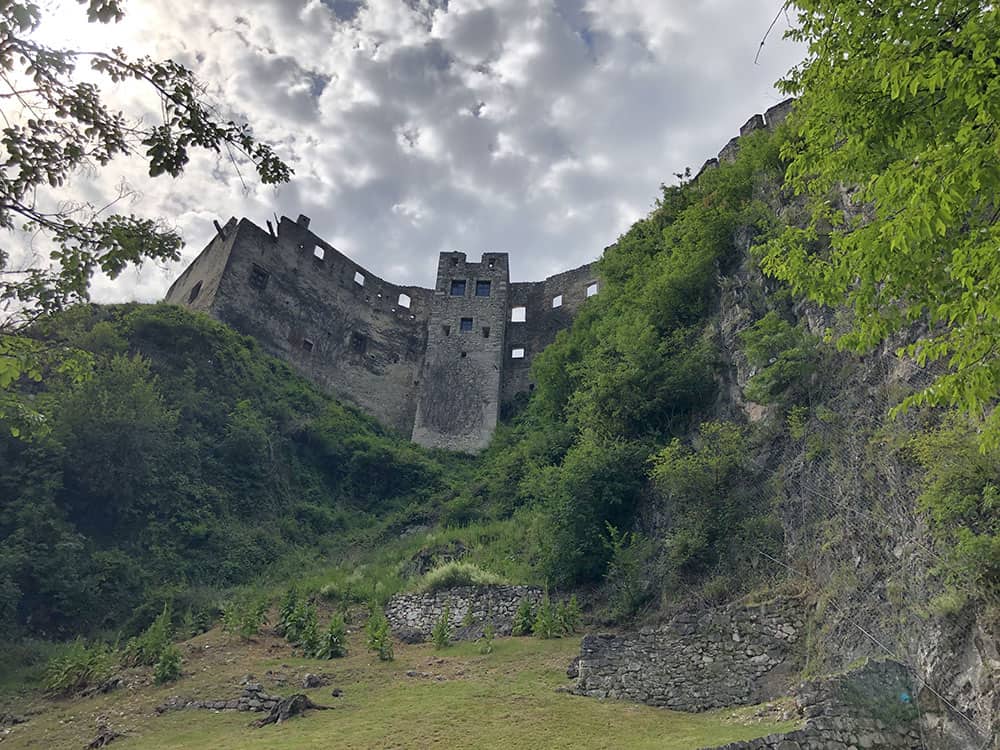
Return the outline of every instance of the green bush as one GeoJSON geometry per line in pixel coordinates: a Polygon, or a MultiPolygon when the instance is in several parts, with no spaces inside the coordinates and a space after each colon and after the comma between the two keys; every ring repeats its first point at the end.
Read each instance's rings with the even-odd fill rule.
{"type": "Polygon", "coordinates": [[[495,629],[491,621],[486,623],[482,637],[477,641],[479,653],[483,655],[487,655],[493,652],[494,648],[495,633],[495,629]]]}
{"type": "Polygon", "coordinates": [[[389,623],[382,609],[378,604],[373,602],[370,607],[369,617],[365,627],[367,649],[377,654],[381,661],[391,661],[395,658],[389,623]]]}
{"type": "Polygon", "coordinates": [[[276,627],[276,633],[285,637],[290,627],[295,628],[295,618],[299,605],[299,597],[297,589],[293,584],[286,592],[280,603],[278,611],[278,621],[276,627]]]}
{"type": "Polygon", "coordinates": [[[974,592],[995,604],[1000,602],[1000,458],[996,451],[981,452],[975,425],[971,419],[952,414],[935,430],[916,436],[912,442],[917,458],[925,470],[923,490],[918,500],[919,506],[929,519],[931,529],[945,558],[940,570],[952,587],[974,592]]]}
{"type": "Polygon", "coordinates": [[[548,639],[561,637],[562,633],[556,614],[556,609],[546,592],[538,608],[533,625],[532,631],[535,636],[542,639],[548,639]]]}
{"type": "Polygon", "coordinates": [[[421,589],[428,592],[433,592],[463,586],[475,586],[498,585],[507,583],[502,577],[485,570],[472,563],[459,561],[451,561],[429,571],[421,581],[421,589]]]}
{"type": "Polygon", "coordinates": [[[577,632],[581,626],[582,614],[579,603],[575,594],[573,594],[568,601],[562,601],[557,605],[556,612],[556,618],[557,626],[562,633],[568,635],[577,632]]]}
{"type": "Polygon", "coordinates": [[[167,601],[161,612],[150,626],[140,635],[129,640],[125,646],[122,663],[128,666],[154,666],[160,659],[164,651],[171,645],[173,636],[172,615],[172,605],[167,601]]]}
{"type": "Polygon", "coordinates": [[[343,657],[347,655],[346,627],[343,615],[335,615],[331,620],[327,628],[319,637],[319,643],[314,655],[319,659],[330,659],[343,657]]]}
{"type": "Polygon", "coordinates": [[[161,652],[160,657],[154,668],[154,679],[156,684],[162,684],[174,681],[181,676],[181,669],[182,659],[179,649],[173,645],[169,645],[161,652]]]}
{"type": "Polygon", "coordinates": [[[634,617],[653,598],[654,590],[653,586],[655,547],[652,540],[636,532],[620,532],[609,524],[606,544],[610,552],[610,560],[605,577],[605,587],[608,597],[608,612],[615,621],[627,620],[634,617]]]}
{"type": "Polygon", "coordinates": [[[52,658],[47,665],[43,675],[43,686],[46,691],[55,695],[70,695],[90,686],[95,686],[107,680],[112,674],[117,662],[116,654],[106,644],[96,644],[89,646],[79,637],[64,649],[63,652],[52,658]]]}
{"type": "Polygon", "coordinates": [[[450,605],[446,604],[443,609],[441,614],[434,626],[431,635],[434,647],[439,650],[447,647],[451,645],[451,627],[450,620],[451,614],[450,605]]]}
{"type": "Polygon", "coordinates": [[[519,604],[514,616],[512,626],[512,635],[517,636],[522,636],[530,634],[532,632],[535,620],[534,609],[530,600],[526,597],[520,600],[519,604]]]}
{"type": "Polygon", "coordinates": [[[223,605],[222,623],[224,632],[238,635],[242,640],[247,640],[260,633],[262,627],[267,624],[267,611],[270,605],[265,597],[251,597],[247,596],[231,600],[223,605]]]}
{"type": "Polygon", "coordinates": [[[299,648],[304,656],[310,657],[317,653],[321,646],[321,639],[318,627],[318,614],[315,604],[305,601],[300,601],[292,617],[291,625],[286,630],[286,639],[291,643],[299,648]]]}
{"type": "Polygon", "coordinates": [[[800,326],[793,326],[782,318],[774,311],[770,311],[751,327],[740,334],[745,353],[750,363],[759,369],[746,385],[745,394],[749,400],[763,404],[773,403],[784,398],[795,399],[803,393],[808,376],[814,371],[818,360],[819,343],[817,338],[809,334],[800,326]]]}

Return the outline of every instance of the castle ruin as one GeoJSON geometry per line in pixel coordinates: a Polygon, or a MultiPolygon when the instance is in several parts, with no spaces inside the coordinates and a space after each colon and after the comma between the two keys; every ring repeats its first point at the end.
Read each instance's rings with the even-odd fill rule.
{"type": "MultiPolygon", "coordinates": [[[[350,402],[424,446],[476,453],[487,447],[503,407],[533,388],[529,368],[534,357],[555,339],[557,332],[570,326],[581,306],[601,289],[592,263],[536,282],[511,283],[507,253],[486,253],[475,263],[459,252],[440,253],[435,289],[396,285],[375,276],[312,233],[306,215],[294,221],[286,217],[264,230],[246,218],[216,225],[217,235],[168,290],[165,301],[200,310],[258,340],[268,352],[284,360],[322,388],[350,402]]],[[[697,175],[736,158],[740,138],[760,129],[774,130],[789,114],[794,100],[788,99],[749,119],[716,157],[706,162],[697,175]]]]}
{"type": "Polygon", "coordinates": [[[308,216],[295,221],[283,216],[275,229],[269,221],[266,231],[247,219],[230,219],[170,288],[164,300],[204,312],[259,341],[268,352],[284,360],[322,388],[350,402],[424,446],[476,453],[486,447],[495,429],[502,405],[531,390],[530,365],[533,357],[553,341],[558,331],[568,327],[582,304],[600,289],[591,264],[535,282],[510,283],[507,253],[486,253],[475,263],[459,252],[440,253],[435,289],[395,285],[374,275],[310,232],[308,216]]]}

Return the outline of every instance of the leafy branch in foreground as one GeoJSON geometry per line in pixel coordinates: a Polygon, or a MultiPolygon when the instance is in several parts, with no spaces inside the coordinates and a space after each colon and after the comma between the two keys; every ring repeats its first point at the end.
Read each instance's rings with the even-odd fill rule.
{"type": "Polygon", "coordinates": [[[796,0],[798,23],[787,35],[808,45],[809,56],[779,84],[785,92],[800,97],[789,121],[797,137],[786,144],[781,155],[789,160],[787,184],[809,200],[811,222],[805,227],[790,227],[763,249],[763,268],[820,304],[836,307],[846,304],[853,312],[850,328],[838,338],[840,347],[861,351],[886,343],[899,346],[898,332],[920,330],[899,351],[923,366],[940,361],[949,371],[903,402],[903,408],[915,405],[955,406],[985,420],[983,448],[1000,446],[1000,413],[994,408],[1000,391],[1000,223],[1000,10],[995,3],[965,0],[919,3],[900,0],[863,4],[841,0],[796,0]]]}
{"type": "MultiPolygon", "coordinates": [[[[0,98],[3,127],[0,131],[0,228],[44,236],[51,248],[46,259],[18,259],[10,249],[0,249],[0,387],[4,391],[23,374],[39,372],[36,362],[9,340],[22,328],[41,316],[88,299],[90,279],[99,271],[114,279],[129,265],[178,259],[182,241],[178,233],[160,221],[116,213],[113,207],[130,192],[126,189],[102,207],[60,201],[48,190],[62,188],[75,173],[105,166],[115,157],[140,155],[147,161],[149,176],[179,176],[189,161],[192,148],[224,153],[239,171],[239,162],[250,163],[264,185],[287,182],[293,172],[268,145],[256,142],[248,125],[224,119],[206,100],[206,89],[191,70],[173,61],[129,56],[119,47],[108,52],[52,48],[33,39],[43,21],[39,4],[27,1],[0,3],[0,98]],[[108,105],[96,83],[79,79],[78,70],[83,65],[115,84],[132,80],[159,100],[160,121],[149,122],[108,105]]],[[[121,0],[80,0],[91,22],[108,24],[123,19],[121,0]]],[[[23,406],[0,399],[0,417],[15,413],[23,406]]]]}

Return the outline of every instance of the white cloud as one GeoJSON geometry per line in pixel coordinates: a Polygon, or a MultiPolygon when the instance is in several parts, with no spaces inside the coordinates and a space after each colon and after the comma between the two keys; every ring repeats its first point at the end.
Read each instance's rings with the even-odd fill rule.
{"type": "MultiPolygon", "coordinates": [[[[212,218],[244,215],[261,224],[274,213],[311,215],[313,230],[375,273],[402,283],[432,284],[438,251],[508,251],[515,279],[536,278],[589,261],[653,205],[659,184],[687,165],[695,169],[729,139],[748,116],[780,100],[771,84],[798,59],[799,51],[774,32],[758,66],[753,63],[759,40],[775,12],[771,0],[663,0],[450,0],[216,0],[211,4],[166,0],[131,1],[126,22],[111,31],[70,21],[46,25],[66,38],[87,29],[86,43],[119,43],[131,52],[176,58],[196,69],[225,113],[250,119],[258,136],[272,143],[297,171],[292,183],[277,190],[253,185],[246,193],[230,164],[210,154],[199,154],[180,180],[147,180],[141,162],[120,161],[72,187],[80,196],[107,193],[123,176],[144,194],[138,212],[168,218],[188,239],[183,261],[189,262],[213,234],[212,218]]],[[[165,269],[149,268],[94,285],[96,300],[159,299],[184,263],[165,269]]]]}

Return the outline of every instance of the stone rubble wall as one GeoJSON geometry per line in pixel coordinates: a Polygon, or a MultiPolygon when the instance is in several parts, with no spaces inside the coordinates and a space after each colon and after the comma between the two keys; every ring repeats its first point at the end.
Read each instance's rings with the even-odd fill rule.
{"type": "Polygon", "coordinates": [[[171,699],[157,708],[157,713],[182,709],[195,709],[228,710],[246,712],[269,712],[282,700],[281,696],[268,694],[259,683],[250,682],[245,685],[242,693],[239,698],[223,700],[198,700],[175,697],[171,699]]]}
{"type": "Polygon", "coordinates": [[[506,636],[511,634],[514,616],[521,601],[527,597],[536,608],[543,598],[543,591],[537,587],[496,585],[498,586],[468,586],[428,593],[397,594],[390,599],[385,608],[385,613],[394,633],[417,640],[428,639],[433,628],[440,618],[446,605],[450,607],[450,620],[453,630],[452,637],[456,640],[473,640],[480,637],[487,622],[492,623],[497,635],[506,636]],[[468,627],[461,626],[470,612],[473,625],[468,627]]]}
{"type": "Polygon", "coordinates": [[[592,697],[628,700],[685,711],[702,711],[721,707],[759,702],[787,693],[797,667],[797,645],[806,619],[805,605],[799,598],[781,597],[760,605],[732,604],[698,613],[682,613],[665,624],[628,633],[588,635],[582,640],[576,694],[592,697]]]}
{"type": "Polygon", "coordinates": [[[882,750],[917,750],[924,746],[918,724],[918,713],[910,697],[911,678],[905,667],[895,662],[870,662],[854,672],[805,684],[798,689],[796,697],[800,710],[806,718],[805,727],[788,733],[776,734],[749,741],[734,742],[712,750],[810,750],[821,748],[825,750],[853,750],[875,748],[882,750]]]}

